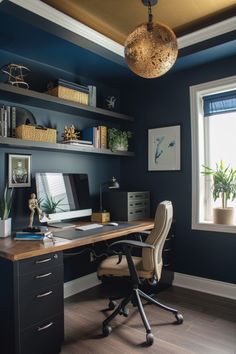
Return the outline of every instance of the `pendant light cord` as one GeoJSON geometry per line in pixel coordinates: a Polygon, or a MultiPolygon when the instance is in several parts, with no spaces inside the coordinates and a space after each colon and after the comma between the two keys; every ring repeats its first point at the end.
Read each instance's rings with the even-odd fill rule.
{"type": "Polygon", "coordinates": [[[153,19],[152,8],[150,0],[148,3],[148,18],[147,29],[148,31],[152,31],[153,29],[153,19]]]}

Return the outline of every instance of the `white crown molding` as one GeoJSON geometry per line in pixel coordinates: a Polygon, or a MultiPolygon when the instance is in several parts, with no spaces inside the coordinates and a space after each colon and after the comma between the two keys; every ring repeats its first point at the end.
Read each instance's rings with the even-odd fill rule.
{"type": "Polygon", "coordinates": [[[182,37],[178,38],[178,43],[179,49],[190,46],[203,41],[219,36],[232,31],[236,30],[236,16],[235,16],[228,19],[209,26],[196,31],[182,37]]]}
{"type": "Polygon", "coordinates": [[[64,298],[66,298],[81,292],[85,290],[89,289],[98,285],[102,283],[101,282],[97,277],[97,273],[95,272],[90,274],[89,274],[65,283],[64,284],[64,298]]]}
{"type": "Polygon", "coordinates": [[[174,274],[174,278],[173,285],[202,292],[236,300],[236,286],[235,284],[218,281],[194,276],[175,272],[174,274]]]}
{"type": "MultiPolygon", "coordinates": [[[[64,28],[101,46],[122,57],[124,57],[124,47],[118,43],[85,25],[65,14],[44,3],[39,0],[7,0],[10,2],[36,14],[64,28]]],[[[236,30],[236,16],[212,25],[178,38],[178,43],[179,49],[195,44],[232,31],[236,30]]]]}

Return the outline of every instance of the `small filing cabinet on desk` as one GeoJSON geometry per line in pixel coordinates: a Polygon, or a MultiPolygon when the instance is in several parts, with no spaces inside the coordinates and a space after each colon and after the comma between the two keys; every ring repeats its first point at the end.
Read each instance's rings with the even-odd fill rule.
{"type": "Polygon", "coordinates": [[[0,329],[3,336],[1,339],[1,353],[6,354],[58,354],[64,337],[64,326],[63,273],[63,256],[62,251],[48,254],[23,260],[13,262],[5,259],[0,259],[0,271],[2,284],[1,288],[0,297],[1,320],[0,329]],[[7,276],[4,277],[4,271],[7,276]]]}
{"type": "Polygon", "coordinates": [[[116,190],[112,191],[103,193],[103,205],[106,210],[110,212],[111,220],[126,221],[131,221],[150,217],[150,193],[147,191],[125,191],[116,190]]]}

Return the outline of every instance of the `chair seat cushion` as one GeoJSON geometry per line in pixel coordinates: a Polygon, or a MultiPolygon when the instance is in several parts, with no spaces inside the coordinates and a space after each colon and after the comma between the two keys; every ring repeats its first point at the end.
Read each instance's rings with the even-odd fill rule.
{"type": "MultiPolygon", "coordinates": [[[[127,257],[123,255],[121,262],[117,264],[119,258],[115,255],[107,258],[103,261],[101,263],[98,269],[98,276],[100,276],[107,275],[120,277],[121,276],[129,276],[130,274],[126,258],[127,257]]],[[[143,270],[142,263],[142,258],[133,256],[132,258],[135,266],[140,277],[143,278],[152,278],[153,274],[153,272],[151,271],[147,271],[143,270]]]]}

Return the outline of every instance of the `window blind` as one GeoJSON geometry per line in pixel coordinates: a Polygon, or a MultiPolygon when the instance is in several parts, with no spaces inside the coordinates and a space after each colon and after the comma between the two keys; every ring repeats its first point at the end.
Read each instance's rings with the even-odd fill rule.
{"type": "Polygon", "coordinates": [[[232,91],[229,91],[216,94],[203,97],[203,102],[204,116],[208,116],[225,113],[228,112],[236,111],[236,90],[232,91]]]}

